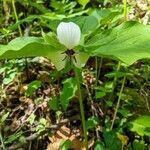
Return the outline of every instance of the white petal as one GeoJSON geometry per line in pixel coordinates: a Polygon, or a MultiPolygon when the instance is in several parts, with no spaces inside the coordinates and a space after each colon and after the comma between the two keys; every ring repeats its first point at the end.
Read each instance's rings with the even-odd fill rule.
{"type": "Polygon", "coordinates": [[[79,26],[72,22],[67,22],[69,23],[63,22],[62,22],[58,25],[57,30],[57,35],[60,43],[64,45],[69,49],[71,49],[78,45],[79,45],[81,34],[81,32],[79,26]]]}

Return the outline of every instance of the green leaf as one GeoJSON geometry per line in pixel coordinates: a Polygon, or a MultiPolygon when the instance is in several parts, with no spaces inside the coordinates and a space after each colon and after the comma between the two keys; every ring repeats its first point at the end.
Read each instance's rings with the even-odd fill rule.
{"type": "Polygon", "coordinates": [[[45,130],[46,128],[47,120],[44,118],[40,118],[38,126],[37,125],[36,130],[38,133],[39,134],[45,130]]]}
{"type": "Polygon", "coordinates": [[[125,72],[117,71],[119,72],[114,71],[106,74],[105,75],[106,77],[111,78],[117,77],[118,78],[124,77],[127,73],[125,72]]]}
{"type": "Polygon", "coordinates": [[[41,118],[39,122],[41,124],[45,126],[46,126],[47,120],[45,118],[41,118]]]}
{"type": "Polygon", "coordinates": [[[97,124],[98,126],[99,120],[97,117],[90,117],[92,118],[88,118],[88,120],[86,122],[86,126],[87,130],[91,129],[96,128],[97,124]]]}
{"type": "Polygon", "coordinates": [[[85,7],[90,1],[91,0],[78,0],[78,3],[85,7]]]}
{"type": "Polygon", "coordinates": [[[58,99],[55,97],[53,97],[50,101],[49,99],[49,103],[48,103],[50,108],[55,111],[57,111],[59,107],[58,106],[58,99]]]}
{"type": "Polygon", "coordinates": [[[140,141],[136,140],[132,143],[133,149],[134,150],[144,150],[145,149],[144,142],[145,141],[140,141]]]}
{"type": "Polygon", "coordinates": [[[71,146],[72,142],[69,140],[62,140],[60,144],[60,149],[63,150],[70,150],[68,149],[72,147],[71,146]]]}
{"type": "Polygon", "coordinates": [[[99,22],[98,22],[97,18],[96,18],[93,16],[80,16],[82,17],[77,17],[70,19],[69,20],[69,21],[73,21],[74,23],[78,24],[81,30],[81,33],[84,34],[88,34],[92,32],[99,26],[99,22]]]}
{"type": "Polygon", "coordinates": [[[0,123],[4,123],[8,116],[9,116],[9,112],[5,113],[4,116],[3,114],[1,120],[0,118],[0,123]]]}
{"type": "Polygon", "coordinates": [[[6,144],[12,143],[17,140],[21,135],[22,137],[23,132],[21,131],[16,133],[15,133],[6,138],[7,139],[3,142],[6,144]]]}
{"type": "Polygon", "coordinates": [[[25,93],[27,96],[32,96],[33,93],[40,87],[41,87],[42,83],[41,81],[36,80],[32,81],[32,82],[28,84],[28,87],[25,93]]]}
{"type": "Polygon", "coordinates": [[[99,25],[98,19],[95,17],[91,15],[92,16],[83,16],[71,17],[74,15],[69,15],[71,16],[67,16],[69,17],[62,20],[56,20],[52,21],[49,23],[49,27],[54,31],[56,32],[56,30],[60,22],[62,21],[67,22],[65,21],[70,22],[70,21],[76,23],[80,27],[82,35],[90,34],[92,32],[96,30],[96,29],[99,25]]]}
{"type": "Polygon", "coordinates": [[[95,36],[86,43],[85,47],[88,52],[96,56],[101,56],[114,58],[119,60],[129,65],[133,64],[136,61],[140,59],[149,58],[150,58],[150,27],[148,26],[143,25],[139,23],[131,21],[124,23],[113,29],[103,33],[101,33],[95,36]]]}
{"type": "Polygon", "coordinates": [[[106,94],[106,92],[102,91],[98,92],[96,92],[96,98],[101,98],[105,96],[106,94]]]}
{"type": "Polygon", "coordinates": [[[132,131],[137,132],[139,135],[144,136],[145,135],[150,136],[150,129],[149,131],[150,125],[150,116],[142,116],[131,122],[132,125],[131,130],[132,131]]]}
{"type": "Polygon", "coordinates": [[[122,145],[121,141],[117,138],[117,134],[115,132],[111,131],[104,131],[103,134],[106,146],[109,150],[121,150],[122,146],[122,145]]]}
{"type": "Polygon", "coordinates": [[[32,113],[27,120],[27,122],[28,120],[31,125],[34,123],[36,117],[37,116],[33,114],[35,113],[32,113]]]}
{"type": "Polygon", "coordinates": [[[22,135],[19,137],[19,142],[23,143],[24,145],[27,141],[26,140],[26,137],[22,135]]]}
{"type": "Polygon", "coordinates": [[[105,148],[103,143],[97,140],[95,143],[95,145],[94,150],[106,150],[106,148],[105,148]]]}
{"type": "Polygon", "coordinates": [[[75,57],[76,61],[74,61],[74,65],[79,68],[81,68],[85,66],[85,64],[89,58],[90,56],[86,53],[81,51],[77,51],[75,54],[75,57]]]}
{"type": "Polygon", "coordinates": [[[118,111],[118,113],[120,113],[123,117],[127,117],[132,115],[129,110],[124,108],[120,108],[118,111]]]}
{"type": "Polygon", "coordinates": [[[77,90],[77,86],[75,78],[68,78],[70,79],[66,79],[63,83],[63,88],[60,98],[60,103],[64,110],[66,110],[69,104],[70,100],[74,97],[77,90]]]}
{"type": "MultiPolygon", "coordinates": [[[[45,34],[44,32],[43,34],[43,38],[31,37],[23,37],[17,38],[13,40],[7,45],[0,45],[0,59],[12,59],[19,58],[30,57],[41,56],[49,58],[54,64],[56,66],[57,70],[60,70],[64,68],[66,64],[66,54],[64,53],[66,49],[64,46],[59,43],[55,35],[51,33],[45,34]]],[[[90,56],[86,53],[82,51],[78,51],[78,49],[75,55],[77,61],[73,63],[80,68],[84,66],[89,57],[90,56]]],[[[4,81],[6,85],[7,84],[10,83],[12,80],[14,76],[12,77],[8,77],[6,81],[4,81]]]]}
{"type": "Polygon", "coordinates": [[[7,75],[6,76],[3,81],[3,84],[7,85],[8,84],[12,82],[17,73],[16,71],[14,72],[12,72],[7,75]]]}
{"type": "Polygon", "coordinates": [[[1,75],[4,71],[5,73],[6,67],[2,67],[4,68],[0,68],[0,73],[1,75]]]}
{"type": "Polygon", "coordinates": [[[51,44],[48,43],[43,40],[43,38],[31,37],[20,37],[13,40],[7,45],[0,45],[0,59],[12,59],[19,58],[30,57],[41,56],[49,58],[54,64],[58,70],[61,70],[65,65],[65,61],[61,61],[66,57],[64,56],[66,55],[61,53],[65,51],[64,47],[61,46],[56,48],[56,47],[52,45],[55,45],[54,41],[52,42],[51,40],[51,44]]]}
{"type": "Polygon", "coordinates": [[[106,24],[110,23],[116,19],[119,19],[117,18],[121,17],[121,15],[122,13],[117,10],[117,11],[113,9],[112,10],[108,9],[104,8],[106,9],[96,10],[94,10],[92,14],[92,15],[98,19],[101,25],[108,25],[106,24]]]}
{"type": "Polygon", "coordinates": [[[42,32],[42,35],[45,41],[46,42],[51,45],[53,45],[54,48],[55,46],[56,50],[58,48],[64,50],[66,49],[65,46],[64,46],[61,44],[59,42],[55,34],[51,32],[47,33],[42,32]]]}

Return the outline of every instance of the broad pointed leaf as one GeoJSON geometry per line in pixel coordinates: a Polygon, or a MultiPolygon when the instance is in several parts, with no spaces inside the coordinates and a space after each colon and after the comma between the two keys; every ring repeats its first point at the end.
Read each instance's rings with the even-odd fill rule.
{"type": "Polygon", "coordinates": [[[131,22],[127,22],[115,28],[104,33],[99,34],[95,36],[91,39],[85,44],[85,48],[89,53],[94,55],[97,56],[102,56],[114,58],[120,60],[125,63],[129,65],[140,59],[149,58],[150,58],[150,26],[146,26],[136,22],[130,21],[131,22]]]}
{"type": "Polygon", "coordinates": [[[66,79],[63,83],[63,88],[60,98],[60,102],[64,110],[66,110],[69,104],[69,103],[73,97],[74,97],[77,90],[77,86],[75,78],[68,78],[70,79],[66,79]]]}
{"type": "Polygon", "coordinates": [[[81,33],[84,34],[88,34],[94,31],[99,25],[99,23],[97,18],[93,16],[83,16],[79,17],[76,17],[69,20],[72,21],[77,24],[78,24],[81,30],[81,33]]]}
{"type": "Polygon", "coordinates": [[[50,44],[45,42],[42,38],[32,37],[21,37],[13,40],[7,45],[0,45],[0,59],[10,59],[21,58],[28,57],[41,56],[49,58],[54,64],[58,70],[61,70],[65,65],[65,61],[62,60],[65,58],[65,54],[63,54],[61,53],[65,51],[64,47],[55,47],[55,44],[53,43],[50,44]]]}

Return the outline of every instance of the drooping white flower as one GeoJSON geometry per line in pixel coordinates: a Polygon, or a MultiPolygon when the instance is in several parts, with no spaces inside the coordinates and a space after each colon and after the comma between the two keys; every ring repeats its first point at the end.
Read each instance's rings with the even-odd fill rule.
{"type": "Polygon", "coordinates": [[[57,36],[59,40],[60,43],[64,45],[69,49],[71,49],[78,45],[79,45],[81,35],[81,31],[78,25],[72,22],[62,22],[58,25],[57,30],[57,36]]]}

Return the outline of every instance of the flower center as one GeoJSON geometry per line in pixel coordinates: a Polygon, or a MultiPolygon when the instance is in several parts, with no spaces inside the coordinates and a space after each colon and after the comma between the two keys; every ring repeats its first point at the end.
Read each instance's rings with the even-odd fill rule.
{"type": "Polygon", "coordinates": [[[65,51],[66,55],[68,55],[70,57],[74,55],[75,54],[74,50],[70,49],[69,51],[69,49],[65,51]]]}
{"type": "Polygon", "coordinates": [[[65,52],[66,56],[63,60],[64,61],[66,59],[68,59],[70,63],[74,60],[76,63],[76,59],[74,55],[75,53],[76,52],[72,49],[70,49],[66,50],[64,53],[63,51],[63,55],[65,52]]]}

